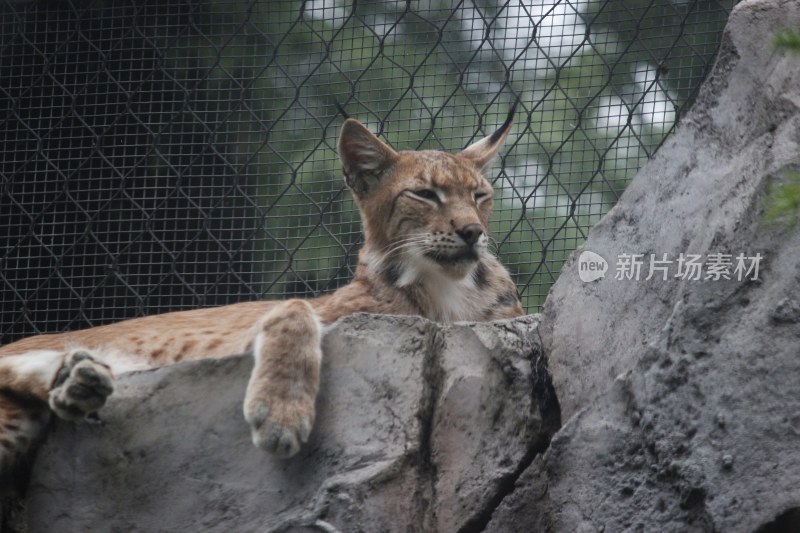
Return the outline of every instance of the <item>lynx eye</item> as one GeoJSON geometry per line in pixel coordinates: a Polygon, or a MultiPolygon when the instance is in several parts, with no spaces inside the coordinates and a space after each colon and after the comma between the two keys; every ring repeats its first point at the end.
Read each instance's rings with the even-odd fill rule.
{"type": "Polygon", "coordinates": [[[408,191],[412,195],[420,199],[430,202],[440,203],[440,199],[437,193],[430,189],[419,189],[421,190],[408,191]]]}
{"type": "Polygon", "coordinates": [[[476,192],[474,193],[473,194],[473,198],[476,204],[478,204],[487,199],[490,197],[490,194],[485,192],[476,192]]]}

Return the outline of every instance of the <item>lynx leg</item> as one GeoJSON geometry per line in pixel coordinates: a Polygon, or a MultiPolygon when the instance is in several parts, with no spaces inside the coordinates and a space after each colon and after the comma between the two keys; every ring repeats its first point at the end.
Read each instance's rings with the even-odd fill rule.
{"type": "Polygon", "coordinates": [[[24,480],[24,473],[28,466],[29,454],[40,439],[50,416],[46,404],[33,400],[27,400],[0,392],[0,491],[4,492],[10,489],[21,489],[17,485],[24,480]]]}
{"type": "Polygon", "coordinates": [[[311,305],[304,300],[288,300],[272,308],[260,322],[253,349],[255,362],[244,401],[244,415],[251,428],[253,443],[281,458],[291,457],[299,451],[301,444],[307,441],[315,418],[315,401],[319,385],[321,358],[321,325],[311,305]]]}
{"type": "Polygon", "coordinates": [[[63,351],[47,350],[37,350],[14,355],[5,356],[0,359],[0,390],[7,391],[11,394],[22,398],[39,400],[47,404],[50,390],[60,369],[63,365],[67,354],[63,351]]]}
{"type": "Polygon", "coordinates": [[[21,398],[41,401],[48,405],[59,417],[70,420],[81,419],[86,415],[99,409],[113,390],[113,377],[109,367],[83,349],[77,349],[69,352],[47,351],[37,351],[7,356],[0,358],[0,390],[21,398]]]}
{"type": "Polygon", "coordinates": [[[61,418],[78,419],[100,408],[113,389],[111,370],[83,350],[70,351],[38,350],[0,357],[0,490],[15,488],[8,486],[25,477],[19,475],[26,467],[28,457],[33,446],[41,437],[53,411],[61,418]]]}

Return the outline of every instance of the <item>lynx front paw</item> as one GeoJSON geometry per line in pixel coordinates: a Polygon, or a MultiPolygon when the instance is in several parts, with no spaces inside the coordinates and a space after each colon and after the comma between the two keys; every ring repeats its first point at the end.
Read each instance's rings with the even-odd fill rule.
{"type": "Polygon", "coordinates": [[[56,378],[54,386],[49,393],[49,404],[52,410],[61,418],[69,420],[79,420],[103,406],[107,398],[113,391],[113,377],[109,368],[91,356],[87,351],[77,350],[68,355],[56,378]]]}
{"type": "Polygon", "coordinates": [[[262,399],[249,399],[245,401],[244,412],[245,418],[250,426],[252,438],[254,445],[265,450],[279,458],[288,458],[293,456],[300,450],[301,444],[307,442],[314,421],[314,398],[287,400],[272,399],[266,397],[262,399]]]}

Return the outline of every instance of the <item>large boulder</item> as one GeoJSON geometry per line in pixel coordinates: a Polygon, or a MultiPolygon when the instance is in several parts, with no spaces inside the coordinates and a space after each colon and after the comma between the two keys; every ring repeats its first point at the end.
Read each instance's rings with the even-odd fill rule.
{"type": "Polygon", "coordinates": [[[786,28],[800,28],[800,3],[795,0],[748,0],[733,9],[713,73],[677,131],[637,175],[615,208],[593,229],[584,246],[567,262],[546,303],[541,334],[565,424],[545,454],[535,460],[518,481],[516,488],[495,513],[486,531],[509,532],[657,531],[800,532],[800,233],[795,225],[764,223],[762,214],[768,183],[780,181],[787,171],[800,170],[800,57],[775,50],[772,35],[786,28]],[[690,280],[676,278],[679,254],[698,254],[708,264],[715,253],[731,255],[731,278],[690,280]],[[581,254],[590,250],[610,263],[606,276],[586,283],[580,279],[581,254]],[[616,279],[621,254],[644,254],[641,280],[616,279]],[[737,255],[762,256],[759,273],[739,276],[733,272],[737,255]],[[659,272],[648,281],[649,255],[674,261],[665,281],[659,272]]]}
{"type": "Polygon", "coordinates": [[[489,324],[440,326],[419,318],[354,315],[339,322],[325,337],[322,386],[318,402],[317,426],[301,454],[289,460],[278,460],[253,447],[240,409],[252,361],[248,356],[186,363],[121,376],[114,395],[100,412],[101,423],[92,425],[57,422],[39,451],[27,493],[28,532],[78,531],[163,532],[171,531],[235,532],[292,531],[451,531],[482,526],[518,476],[547,442],[558,424],[558,406],[551,401],[549,383],[539,348],[536,316],[489,324]]]}

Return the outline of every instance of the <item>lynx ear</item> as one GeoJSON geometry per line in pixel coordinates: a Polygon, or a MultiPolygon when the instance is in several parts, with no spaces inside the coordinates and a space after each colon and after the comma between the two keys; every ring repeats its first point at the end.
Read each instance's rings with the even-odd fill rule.
{"type": "Polygon", "coordinates": [[[499,150],[502,146],[511,129],[517,103],[515,103],[512,107],[505,121],[501,127],[489,136],[471,145],[463,150],[459,155],[471,160],[479,169],[484,170],[489,166],[499,150]]]}
{"type": "Polygon", "coordinates": [[[396,159],[397,153],[381,141],[359,122],[353,119],[347,119],[342,127],[338,143],[338,151],[347,185],[351,188],[356,195],[362,196],[378,183],[381,173],[389,167],[396,159]]]}

